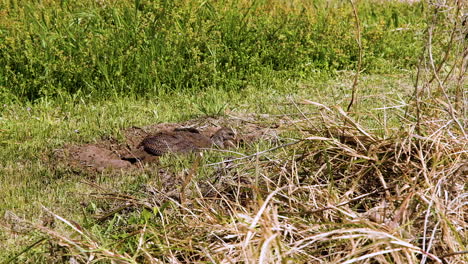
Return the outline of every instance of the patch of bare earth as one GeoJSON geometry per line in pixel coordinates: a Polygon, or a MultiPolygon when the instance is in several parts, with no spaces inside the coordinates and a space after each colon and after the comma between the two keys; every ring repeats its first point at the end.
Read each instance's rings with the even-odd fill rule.
{"type": "Polygon", "coordinates": [[[154,124],[143,127],[134,127],[128,128],[123,131],[124,141],[119,141],[113,138],[106,138],[94,143],[79,145],[67,145],[63,148],[56,151],[55,155],[61,162],[72,169],[98,172],[122,170],[131,170],[142,165],[138,162],[132,163],[122,158],[131,154],[145,137],[161,132],[167,132],[172,131],[177,128],[190,127],[196,128],[204,135],[210,137],[221,127],[229,127],[235,130],[236,134],[236,143],[239,144],[249,143],[261,139],[277,139],[277,130],[280,124],[276,122],[267,121],[258,116],[236,117],[230,117],[222,117],[216,118],[208,117],[191,120],[180,123],[166,123],[154,124]]]}

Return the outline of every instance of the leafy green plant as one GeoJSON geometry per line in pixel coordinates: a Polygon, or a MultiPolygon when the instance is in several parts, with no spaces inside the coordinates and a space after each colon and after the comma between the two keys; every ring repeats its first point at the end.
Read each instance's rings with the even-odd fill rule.
{"type": "MultiPolygon", "coordinates": [[[[187,90],[198,91],[212,86],[227,90],[238,90],[250,85],[256,76],[267,75],[301,78],[313,72],[352,69],[357,61],[357,52],[353,33],[351,8],[347,3],[314,1],[295,1],[291,4],[267,1],[127,1],[111,2],[90,0],[78,3],[68,1],[56,2],[18,3],[3,0],[0,4],[8,10],[0,20],[0,87],[22,100],[35,100],[45,96],[54,97],[64,93],[88,95],[92,98],[113,95],[127,95],[143,97],[156,96],[163,91],[187,90]]],[[[390,72],[415,65],[417,55],[421,47],[419,31],[425,9],[423,3],[410,5],[403,3],[380,3],[364,1],[359,7],[364,26],[363,37],[365,52],[363,67],[366,72],[390,72]]]]}

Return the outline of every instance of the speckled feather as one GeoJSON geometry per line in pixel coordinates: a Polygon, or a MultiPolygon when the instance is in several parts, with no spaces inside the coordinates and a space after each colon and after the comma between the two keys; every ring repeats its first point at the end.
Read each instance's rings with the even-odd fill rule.
{"type": "Polygon", "coordinates": [[[221,148],[225,146],[225,141],[232,141],[234,138],[234,132],[228,128],[221,128],[210,138],[202,134],[197,130],[193,128],[187,129],[177,129],[171,132],[159,133],[148,137],[143,140],[138,147],[143,147],[144,151],[153,155],[160,156],[170,152],[173,153],[184,153],[194,151],[203,148],[209,148],[214,144],[221,148]]]}

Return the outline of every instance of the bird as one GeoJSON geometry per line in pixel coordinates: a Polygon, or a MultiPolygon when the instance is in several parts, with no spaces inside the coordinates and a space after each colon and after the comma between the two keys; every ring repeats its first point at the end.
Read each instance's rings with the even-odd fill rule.
{"type": "Polygon", "coordinates": [[[152,156],[161,156],[167,153],[185,153],[197,151],[214,146],[221,148],[225,148],[229,146],[234,146],[235,134],[232,128],[222,127],[215,132],[211,137],[201,134],[199,130],[195,128],[190,127],[188,128],[177,128],[172,131],[166,132],[160,132],[149,136],[143,139],[135,151],[132,152],[130,157],[124,157],[123,159],[132,162],[140,161],[152,156]]]}
{"type": "Polygon", "coordinates": [[[235,139],[236,135],[234,131],[230,128],[226,127],[223,127],[219,129],[211,136],[212,145],[213,144],[220,148],[232,147],[235,146],[235,139]]]}

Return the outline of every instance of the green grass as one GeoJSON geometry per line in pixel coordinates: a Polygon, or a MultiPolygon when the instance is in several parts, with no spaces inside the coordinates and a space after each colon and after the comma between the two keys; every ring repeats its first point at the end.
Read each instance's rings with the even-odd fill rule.
{"type": "MultiPolygon", "coordinates": [[[[114,1],[82,1],[78,3],[63,0],[60,4],[50,1],[43,1],[30,3],[2,0],[0,5],[4,10],[0,20],[0,73],[0,98],[7,100],[35,100],[42,97],[54,97],[72,94],[86,98],[100,98],[112,95],[151,97],[170,91],[190,91],[216,88],[228,91],[241,90],[250,85],[257,86],[259,80],[265,80],[264,76],[281,76],[285,78],[305,78],[313,72],[320,71],[330,74],[338,70],[354,69],[358,55],[352,9],[348,3],[337,1],[293,1],[289,4],[273,1],[114,1]]],[[[411,5],[396,2],[364,1],[359,4],[359,14],[362,25],[363,46],[365,50],[363,68],[366,73],[392,73],[415,65],[422,46],[422,32],[426,7],[424,3],[411,5]]]]}
{"type": "MultiPolygon", "coordinates": [[[[122,140],[124,128],[167,122],[178,122],[209,116],[267,114],[273,123],[281,118],[280,138],[285,141],[323,133],[321,129],[328,125],[335,129],[348,124],[334,111],[328,112],[303,99],[345,109],[349,102],[358,53],[352,9],[348,1],[268,1],[200,1],[14,1],[0,0],[0,262],[16,257],[15,263],[47,263],[68,261],[68,254],[79,251],[54,235],[70,236],[76,242],[97,241],[96,256],[105,264],[105,249],[120,254],[131,264],[147,260],[144,249],[159,260],[169,262],[175,259],[186,263],[217,260],[259,260],[264,251],[276,256],[289,255],[282,262],[308,263],[313,255],[336,263],[391,248],[388,244],[420,246],[422,218],[438,220],[453,242],[448,249],[439,236],[434,243],[437,252],[462,251],[464,240],[453,217],[457,208],[439,208],[443,202],[427,205],[434,183],[445,188],[445,174],[437,170],[441,165],[463,162],[463,154],[439,155],[425,142],[410,138],[407,145],[427,152],[428,164],[423,154],[406,160],[411,164],[408,175],[388,169],[382,177],[400,194],[392,204],[403,209],[404,199],[413,195],[407,221],[395,229],[353,216],[374,208],[384,195],[357,201],[339,209],[313,213],[307,210],[339,204],[365,192],[359,187],[363,179],[365,188],[380,186],[376,175],[356,177],[358,172],[376,172],[382,164],[368,164],[366,159],[349,156],[332,142],[307,141],[290,148],[279,148],[255,159],[236,161],[223,180],[223,187],[231,187],[216,200],[191,195],[185,205],[171,200],[158,204],[148,190],[150,186],[167,193],[156,168],[118,173],[77,171],[55,160],[53,152],[69,145],[92,143],[108,137],[122,140]],[[93,218],[119,203],[111,199],[100,199],[103,193],[132,196],[139,203],[101,222],[93,218]],[[293,244],[328,232],[338,236],[300,253],[290,253],[300,247],[293,244]],[[54,225],[46,225],[51,217],[41,206],[82,226],[84,235],[57,220],[54,225]],[[52,234],[39,227],[24,227],[11,213],[56,232],[52,234]],[[255,217],[272,192],[278,194],[259,219],[255,217]],[[238,247],[232,251],[215,251],[215,243],[221,243],[220,250],[238,247]],[[355,231],[359,239],[342,239],[355,231]],[[283,231],[275,241],[270,234],[283,231]],[[373,229],[369,236],[359,228],[373,229]],[[420,171],[432,177],[423,180],[420,171]],[[247,232],[257,232],[249,241],[247,232]],[[238,248],[245,241],[252,242],[246,247],[238,248]]],[[[411,5],[397,1],[357,1],[364,54],[357,101],[349,114],[370,133],[382,139],[395,138],[395,150],[399,145],[398,136],[413,126],[412,106],[404,107],[413,92],[414,70],[422,51],[425,27],[432,11],[424,1],[411,5]],[[411,114],[403,124],[405,109],[411,114]]],[[[196,170],[188,190],[197,193],[193,185],[214,179],[220,168],[206,165],[239,153],[206,152],[196,167],[197,155],[163,157],[160,165],[177,179],[176,190],[190,169],[196,170]]],[[[440,24],[434,37],[434,56],[438,62],[447,43],[446,24],[440,24]]],[[[247,155],[274,147],[283,142],[258,141],[234,151],[247,155]]],[[[417,263],[419,254],[404,247],[401,255],[389,255],[381,263],[397,263],[406,257],[417,263]]],[[[460,146],[442,137],[440,148],[460,146]]],[[[428,124],[427,135],[437,135],[428,124]]],[[[433,112],[445,113],[435,106],[433,112]]],[[[394,148],[383,140],[382,146],[394,148]]],[[[454,166],[444,171],[455,172],[454,166]]]]}
{"type": "MultiPolygon", "coordinates": [[[[292,103],[307,99],[327,104],[346,106],[348,102],[346,96],[351,74],[341,74],[338,79],[331,80],[318,76],[306,82],[270,80],[271,84],[258,87],[248,87],[241,92],[234,91],[228,92],[215,89],[189,93],[169,93],[153,99],[139,99],[128,97],[111,97],[107,101],[95,102],[86,102],[78,99],[68,98],[50,100],[42,99],[33,104],[7,104],[2,107],[0,123],[2,128],[1,132],[0,171],[0,216],[10,211],[33,221],[39,221],[45,215],[40,205],[50,208],[55,212],[81,223],[86,222],[80,204],[85,203],[94,204],[96,200],[87,196],[89,187],[84,181],[93,181],[112,190],[137,194],[142,185],[154,181],[155,175],[151,173],[134,174],[124,173],[110,177],[105,174],[91,177],[77,174],[70,170],[54,163],[52,152],[68,144],[80,144],[97,141],[108,136],[120,138],[122,129],[134,126],[140,126],[164,122],[177,122],[208,115],[224,114],[225,109],[238,114],[297,114],[298,110],[292,103]]],[[[388,98],[404,96],[409,80],[401,84],[400,76],[390,77],[364,76],[362,86],[362,94],[379,95],[387,93],[388,98]]],[[[10,256],[32,242],[31,237],[12,238],[6,233],[0,237],[3,246],[4,258],[10,256]]],[[[190,168],[192,161],[183,159],[179,161],[170,159],[162,163],[170,166],[176,164],[171,170],[176,171],[190,168]]],[[[376,101],[371,98],[362,100],[360,107],[365,108],[387,106],[392,102],[376,101]]],[[[96,228],[95,233],[111,239],[101,226],[91,221],[87,227],[96,228]]],[[[316,108],[305,105],[297,105],[303,112],[314,112],[316,108]]],[[[220,155],[214,155],[212,160],[209,154],[202,164],[213,162],[219,159],[220,155]]],[[[211,171],[199,170],[199,178],[209,177],[211,171]]],[[[257,148],[253,146],[239,151],[249,154],[257,148]]],[[[259,146],[261,150],[269,147],[265,141],[259,146]]],[[[37,257],[42,255],[33,251],[31,254],[37,257]]]]}

